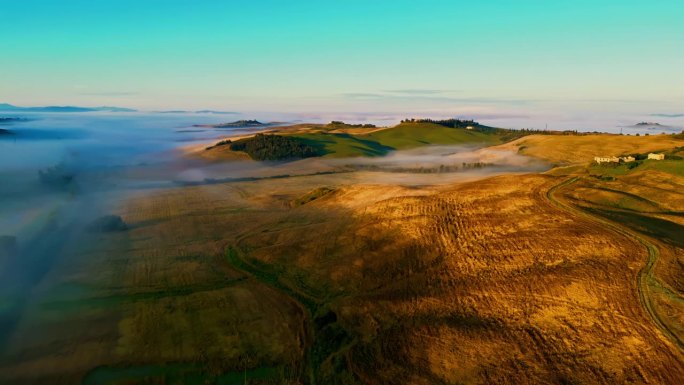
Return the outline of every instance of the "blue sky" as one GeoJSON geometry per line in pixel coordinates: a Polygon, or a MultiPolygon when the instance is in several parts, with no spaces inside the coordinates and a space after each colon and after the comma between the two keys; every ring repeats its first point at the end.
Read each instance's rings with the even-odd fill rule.
{"type": "Polygon", "coordinates": [[[116,105],[146,109],[209,108],[250,111],[345,112],[388,114],[406,110],[418,113],[516,115],[540,109],[544,111],[634,111],[660,113],[684,113],[684,22],[684,2],[680,0],[593,0],[378,1],[274,1],[192,1],[124,0],[108,1],[0,0],[0,74],[0,101],[26,105],[51,104],[116,105]]]}

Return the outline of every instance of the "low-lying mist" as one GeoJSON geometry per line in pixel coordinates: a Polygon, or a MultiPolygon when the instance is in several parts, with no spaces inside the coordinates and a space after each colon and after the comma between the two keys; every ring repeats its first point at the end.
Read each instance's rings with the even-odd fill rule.
{"type": "Polygon", "coordinates": [[[178,178],[174,182],[179,185],[194,185],[236,182],[260,179],[274,179],[298,176],[336,174],[338,183],[380,183],[387,183],[407,185],[429,185],[451,183],[461,180],[471,180],[475,177],[484,177],[505,172],[533,172],[547,169],[548,165],[538,160],[520,155],[509,150],[482,148],[467,146],[428,146],[411,150],[395,151],[383,157],[327,158],[310,158],[288,162],[236,162],[190,167],[178,174],[178,178]]]}
{"type": "Polygon", "coordinates": [[[0,354],[31,297],[32,290],[55,265],[71,258],[69,245],[97,242],[99,233],[125,231],[130,224],[113,214],[133,194],[154,193],[154,189],[257,180],[266,180],[313,175],[330,175],[330,184],[339,185],[357,183],[373,184],[434,185],[470,180],[503,173],[540,171],[548,166],[542,163],[508,151],[458,146],[430,146],[413,150],[397,151],[380,158],[312,158],[287,162],[265,162],[243,161],[211,163],[184,157],[178,148],[192,142],[202,142],[225,134],[191,128],[193,124],[206,122],[194,116],[169,117],[125,116],[84,116],[78,115],[41,115],[3,128],[13,132],[0,138],[0,297],[0,354]]]}

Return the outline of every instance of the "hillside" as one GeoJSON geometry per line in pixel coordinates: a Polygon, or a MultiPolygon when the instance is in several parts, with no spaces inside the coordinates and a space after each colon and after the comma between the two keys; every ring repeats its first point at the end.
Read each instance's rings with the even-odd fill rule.
{"type": "MultiPolygon", "coordinates": [[[[0,380],[13,383],[54,383],[48,379],[61,378],[63,383],[240,383],[245,375],[252,384],[517,384],[521,383],[588,384],[646,383],[676,384],[683,375],[684,357],[659,329],[641,303],[639,278],[648,258],[647,248],[634,238],[590,217],[555,204],[556,199],[584,211],[634,219],[636,208],[648,214],[637,219],[657,223],[662,212],[681,208],[683,178],[639,175],[619,186],[630,194],[606,191],[612,185],[593,178],[580,178],[573,187],[565,187],[568,178],[545,175],[498,176],[437,189],[361,184],[332,187],[329,175],[157,190],[136,198],[116,212],[131,228],[125,233],[94,234],[93,250],[79,244],[74,254],[86,262],[61,265],[62,274],[53,274],[42,284],[49,295],[33,310],[35,322],[23,322],[13,340],[31,344],[30,350],[11,345],[12,365],[0,368],[0,380]],[[78,331],[88,325],[99,325],[85,334],[78,331]],[[39,378],[34,375],[36,366],[44,368],[39,378]],[[617,212],[616,200],[627,210],[617,212]]],[[[660,260],[651,275],[644,275],[646,295],[655,312],[677,333],[678,295],[681,291],[681,244],[663,237],[660,260]]],[[[649,229],[675,236],[671,225],[649,229]]]]}
{"type": "Polygon", "coordinates": [[[374,132],[363,136],[366,139],[374,141],[397,150],[413,148],[426,145],[454,145],[459,144],[488,145],[500,143],[499,139],[496,135],[460,128],[452,128],[432,123],[402,123],[394,127],[374,132]]]}
{"type": "Polygon", "coordinates": [[[5,103],[0,103],[0,111],[16,111],[39,112],[69,113],[80,112],[135,112],[138,110],[127,108],[109,106],[93,107],[67,106],[47,106],[25,107],[17,106],[5,103]]]}
{"type": "MultiPolygon", "coordinates": [[[[405,122],[391,128],[377,128],[371,125],[351,125],[340,122],[334,122],[327,125],[303,124],[295,126],[273,128],[267,133],[297,139],[316,149],[319,156],[333,158],[382,156],[394,150],[402,150],[431,145],[454,145],[487,146],[505,142],[512,132],[508,130],[502,130],[479,126],[477,130],[448,127],[434,123],[418,122],[405,122]]],[[[225,154],[225,149],[219,150],[217,146],[209,147],[201,156],[205,158],[217,159],[222,157],[216,153],[220,151],[225,154]]],[[[514,135],[525,135],[521,132],[514,135]]]]}
{"type": "Polygon", "coordinates": [[[239,120],[237,121],[224,123],[214,124],[203,124],[205,125],[199,124],[193,125],[193,127],[197,127],[224,128],[232,128],[255,127],[265,127],[271,125],[269,124],[263,123],[256,120],[239,120]]]}
{"type": "Polygon", "coordinates": [[[684,140],[676,135],[661,135],[639,136],[603,134],[593,134],[591,135],[530,135],[502,145],[497,148],[513,150],[519,153],[548,161],[560,165],[585,164],[591,162],[595,156],[618,156],[626,154],[643,153],[665,150],[684,145],[684,140]]]}

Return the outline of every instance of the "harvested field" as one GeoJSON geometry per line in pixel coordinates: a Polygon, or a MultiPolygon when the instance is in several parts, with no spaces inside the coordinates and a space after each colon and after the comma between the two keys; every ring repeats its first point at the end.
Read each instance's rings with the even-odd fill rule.
{"type": "MultiPolygon", "coordinates": [[[[0,379],[14,383],[91,384],[114,383],[240,383],[242,372],[255,384],[393,384],[648,383],[677,384],[684,374],[684,354],[659,328],[641,303],[638,277],[650,257],[642,243],[593,219],[610,202],[620,202],[625,211],[677,223],[681,181],[664,174],[634,174],[607,183],[584,175],[573,185],[561,185],[569,176],[507,175],[455,184],[422,187],[358,183],[335,174],[154,190],[123,203],[118,213],[129,227],[122,233],[90,233],[90,242],[68,245],[66,252],[79,256],[57,266],[33,294],[29,314],[12,337],[0,368],[0,379]],[[584,216],[549,202],[547,192],[559,184],[554,197],[585,212],[584,216]]],[[[652,236],[661,256],[646,284],[656,314],[676,334],[681,324],[681,244],[652,236]]]]}

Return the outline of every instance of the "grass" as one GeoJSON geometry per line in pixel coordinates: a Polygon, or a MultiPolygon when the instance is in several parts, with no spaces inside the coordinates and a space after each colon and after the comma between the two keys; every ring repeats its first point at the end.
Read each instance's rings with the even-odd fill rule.
{"type": "Polygon", "coordinates": [[[327,157],[339,158],[361,156],[382,156],[393,150],[403,150],[430,145],[488,145],[497,144],[501,142],[498,136],[494,134],[490,134],[458,128],[451,128],[431,123],[403,123],[393,127],[376,131],[366,134],[326,133],[322,132],[306,134],[296,134],[295,136],[304,140],[310,145],[319,147],[327,157]]]}
{"type": "Polygon", "coordinates": [[[515,150],[522,154],[542,159],[558,165],[579,164],[587,164],[593,161],[594,157],[611,155],[616,156],[638,153],[644,153],[660,151],[684,145],[684,141],[672,135],[633,136],[627,135],[593,134],[580,136],[570,135],[531,135],[503,145],[502,147],[515,150]]]}
{"type": "Polygon", "coordinates": [[[377,142],[385,146],[398,150],[409,149],[427,145],[457,145],[461,144],[474,145],[489,145],[501,143],[496,135],[490,135],[479,132],[457,128],[451,128],[431,123],[403,123],[394,127],[374,132],[363,136],[363,137],[377,142]]]}
{"type": "Polygon", "coordinates": [[[593,164],[587,169],[591,175],[600,176],[617,177],[650,170],[660,171],[680,176],[684,176],[684,160],[669,160],[647,160],[639,161],[636,163],[622,163],[618,165],[610,164],[603,164],[599,165],[593,164]]]}
{"type": "Polygon", "coordinates": [[[674,174],[679,176],[684,177],[684,160],[669,160],[665,160],[659,161],[650,160],[652,161],[647,161],[642,165],[643,169],[650,170],[656,170],[674,174]]]}
{"type": "MultiPolygon", "coordinates": [[[[293,130],[284,130],[278,135],[286,135],[299,139],[304,143],[317,149],[322,156],[330,158],[365,157],[373,157],[386,155],[389,151],[403,150],[430,145],[462,145],[481,146],[498,144],[502,142],[502,136],[495,133],[486,133],[458,128],[451,128],[431,123],[403,123],[393,127],[384,129],[351,128],[343,132],[330,132],[345,129],[344,125],[323,128],[316,126],[309,129],[293,130]]],[[[238,153],[219,146],[198,154],[210,160],[218,160],[223,159],[230,160],[241,159],[238,153]]]]}
{"type": "Polygon", "coordinates": [[[301,139],[308,145],[316,147],[322,152],[324,157],[340,158],[362,156],[371,157],[384,155],[393,149],[375,141],[366,139],[360,136],[342,133],[322,133],[298,134],[294,135],[294,137],[301,139]]]}

